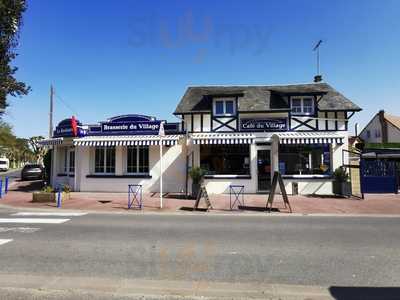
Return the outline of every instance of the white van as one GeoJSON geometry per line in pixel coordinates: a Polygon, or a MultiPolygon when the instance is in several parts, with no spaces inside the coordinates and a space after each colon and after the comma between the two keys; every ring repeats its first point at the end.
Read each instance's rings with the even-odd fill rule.
{"type": "Polygon", "coordinates": [[[7,171],[9,168],[9,159],[5,158],[0,158],[0,171],[7,171]]]}

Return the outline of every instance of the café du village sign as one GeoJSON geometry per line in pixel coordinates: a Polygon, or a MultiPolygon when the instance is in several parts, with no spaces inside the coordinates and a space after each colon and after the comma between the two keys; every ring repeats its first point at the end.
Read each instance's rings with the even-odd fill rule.
{"type": "Polygon", "coordinates": [[[286,131],[287,129],[287,119],[285,118],[273,118],[269,119],[241,119],[240,127],[241,131],[286,131]]]}

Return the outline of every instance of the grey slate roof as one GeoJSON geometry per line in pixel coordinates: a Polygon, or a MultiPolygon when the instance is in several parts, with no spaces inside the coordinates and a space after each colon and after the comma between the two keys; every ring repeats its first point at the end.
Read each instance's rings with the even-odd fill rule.
{"type": "Polygon", "coordinates": [[[318,104],[318,110],[324,110],[335,111],[339,110],[358,111],[362,109],[326,83],[312,83],[308,84],[281,85],[269,86],[209,86],[189,87],[182,98],[175,111],[174,114],[178,114],[194,112],[210,111],[212,107],[212,98],[218,96],[239,96],[239,101],[238,106],[239,112],[246,112],[288,110],[290,106],[288,101],[290,95],[323,95],[318,104]]]}

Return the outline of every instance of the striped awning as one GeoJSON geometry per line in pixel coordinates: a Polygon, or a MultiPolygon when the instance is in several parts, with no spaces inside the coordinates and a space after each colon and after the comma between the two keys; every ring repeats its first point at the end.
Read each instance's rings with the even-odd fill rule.
{"type": "Polygon", "coordinates": [[[43,146],[48,146],[59,145],[63,143],[63,138],[61,137],[57,138],[53,138],[45,139],[38,141],[38,145],[39,144],[43,146]]]}
{"type": "Polygon", "coordinates": [[[345,136],[339,132],[284,132],[275,134],[279,137],[279,142],[282,144],[343,144],[344,142],[345,136]]]}
{"type": "Polygon", "coordinates": [[[190,136],[194,144],[252,144],[255,138],[254,134],[244,133],[194,133],[190,136]]]}
{"type": "Polygon", "coordinates": [[[147,146],[152,145],[160,145],[160,140],[162,143],[162,145],[175,145],[178,143],[179,139],[183,137],[183,135],[170,135],[164,136],[161,141],[159,135],[133,135],[131,136],[87,136],[82,138],[78,138],[73,141],[75,146],[126,146],[143,145],[147,146]]]}

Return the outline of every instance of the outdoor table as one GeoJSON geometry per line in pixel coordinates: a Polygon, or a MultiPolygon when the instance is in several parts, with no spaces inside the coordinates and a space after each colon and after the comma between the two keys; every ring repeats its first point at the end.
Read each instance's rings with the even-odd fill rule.
{"type": "Polygon", "coordinates": [[[238,208],[240,207],[238,206],[244,206],[244,185],[231,185],[229,186],[230,200],[230,209],[231,211],[234,207],[237,202],[238,208]],[[234,198],[233,204],[232,202],[232,198],[234,198]]]}

